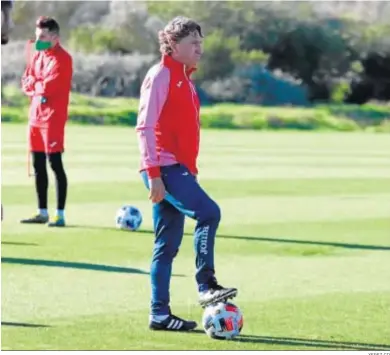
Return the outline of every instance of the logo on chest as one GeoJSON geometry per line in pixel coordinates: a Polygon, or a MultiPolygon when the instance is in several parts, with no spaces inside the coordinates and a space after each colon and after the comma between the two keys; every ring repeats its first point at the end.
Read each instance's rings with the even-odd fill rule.
{"type": "MultiPolygon", "coordinates": [[[[196,91],[195,87],[191,81],[188,81],[188,85],[190,89],[192,94],[196,95],[196,91]]],[[[177,82],[176,85],[177,88],[181,88],[182,87],[184,82],[181,80],[177,82]]]]}

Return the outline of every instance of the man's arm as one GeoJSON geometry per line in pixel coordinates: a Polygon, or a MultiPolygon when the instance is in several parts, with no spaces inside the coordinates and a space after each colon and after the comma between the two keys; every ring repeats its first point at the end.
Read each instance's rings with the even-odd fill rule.
{"type": "Polygon", "coordinates": [[[156,141],[155,128],[168,95],[169,89],[170,74],[168,68],[160,68],[158,73],[152,76],[147,76],[144,81],[141,90],[140,103],[138,117],[138,123],[136,128],[141,156],[149,178],[152,179],[160,176],[159,160],[156,148],[156,141]]]}
{"type": "Polygon", "coordinates": [[[42,96],[47,98],[57,94],[62,93],[70,90],[71,81],[72,77],[72,61],[71,57],[65,57],[60,59],[56,58],[53,62],[52,67],[49,74],[45,79],[35,82],[34,87],[34,91],[36,96],[42,96]]]}
{"type": "Polygon", "coordinates": [[[34,87],[36,80],[33,71],[34,66],[35,66],[36,57],[35,55],[32,59],[28,58],[28,61],[27,66],[22,76],[21,82],[22,86],[22,90],[26,96],[34,96],[34,87]]]}
{"type": "Polygon", "coordinates": [[[31,73],[31,70],[28,66],[25,71],[22,77],[21,84],[22,82],[22,90],[24,93],[26,95],[30,97],[34,96],[34,92],[35,78],[31,73]]]}

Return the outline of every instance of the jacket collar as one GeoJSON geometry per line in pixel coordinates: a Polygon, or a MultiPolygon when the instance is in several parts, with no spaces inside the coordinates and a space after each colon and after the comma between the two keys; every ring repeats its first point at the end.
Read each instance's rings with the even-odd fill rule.
{"type": "Polygon", "coordinates": [[[174,59],[169,55],[163,55],[162,58],[162,63],[166,66],[172,70],[176,70],[182,72],[184,72],[189,78],[193,72],[196,71],[197,68],[196,67],[190,68],[186,68],[184,64],[179,62],[174,59]]]}
{"type": "Polygon", "coordinates": [[[56,53],[60,47],[60,43],[59,42],[54,45],[54,46],[47,50],[43,51],[44,54],[48,55],[52,55],[56,53]]]}

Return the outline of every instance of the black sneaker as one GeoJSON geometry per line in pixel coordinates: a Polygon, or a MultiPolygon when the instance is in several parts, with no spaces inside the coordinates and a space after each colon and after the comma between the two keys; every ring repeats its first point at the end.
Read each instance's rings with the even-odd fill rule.
{"type": "Polygon", "coordinates": [[[199,304],[204,308],[210,305],[215,304],[221,302],[227,302],[228,300],[233,298],[237,296],[238,290],[235,288],[225,288],[221,286],[216,283],[210,286],[209,290],[202,292],[199,293],[199,304]]]}
{"type": "Polygon", "coordinates": [[[151,330],[155,330],[176,331],[190,331],[196,328],[198,324],[194,321],[187,321],[173,315],[169,315],[168,318],[161,322],[151,321],[150,320],[149,327],[151,330]]]}
{"type": "Polygon", "coordinates": [[[20,223],[27,224],[45,224],[49,221],[49,217],[48,216],[44,216],[40,214],[36,214],[38,215],[35,215],[30,218],[24,219],[20,221],[20,223]]]}

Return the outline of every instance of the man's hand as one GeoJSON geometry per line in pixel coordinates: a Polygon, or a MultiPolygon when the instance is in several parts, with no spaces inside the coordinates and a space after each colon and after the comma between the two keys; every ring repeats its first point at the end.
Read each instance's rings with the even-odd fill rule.
{"type": "Polygon", "coordinates": [[[150,189],[149,198],[153,203],[157,203],[161,202],[164,198],[166,193],[164,184],[161,178],[159,176],[158,178],[154,178],[149,180],[149,185],[150,189]]]}
{"type": "Polygon", "coordinates": [[[35,78],[31,75],[28,76],[24,78],[22,83],[23,87],[24,88],[28,90],[32,90],[34,86],[35,82],[35,78]]]}
{"type": "Polygon", "coordinates": [[[26,85],[33,85],[35,82],[35,78],[33,77],[35,76],[29,75],[23,79],[23,83],[26,85]]]}

